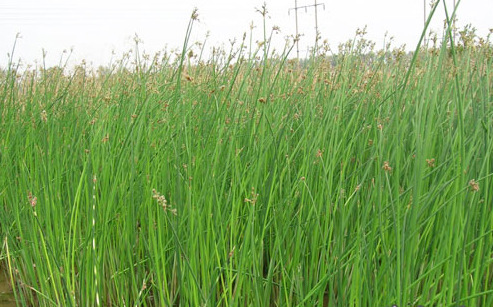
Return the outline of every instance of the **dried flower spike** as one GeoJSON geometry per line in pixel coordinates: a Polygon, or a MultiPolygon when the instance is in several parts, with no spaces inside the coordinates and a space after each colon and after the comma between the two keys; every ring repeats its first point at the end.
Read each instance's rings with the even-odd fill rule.
{"type": "Polygon", "coordinates": [[[480,188],[479,189],[479,184],[474,180],[476,179],[471,179],[469,182],[470,191],[474,192],[478,192],[480,188]]]}
{"type": "Polygon", "coordinates": [[[32,193],[30,192],[28,192],[28,199],[31,206],[32,207],[34,208],[36,206],[37,202],[37,197],[32,195],[32,193]]]}
{"type": "Polygon", "coordinates": [[[173,215],[177,215],[177,210],[169,205],[168,204],[166,199],[164,195],[162,195],[154,189],[152,189],[152,198],[155,199],[156,199],[157,203],[162,207],[164,211],[168,211],[172,213],[173,215]]]}
{"type": "Polygon", "coordinates": [[[392,171],[392,167],[390,166],[388,161],[384,161],[384,164],[382,168],[385,170],[383,171],[390,172],[392,171]]]}

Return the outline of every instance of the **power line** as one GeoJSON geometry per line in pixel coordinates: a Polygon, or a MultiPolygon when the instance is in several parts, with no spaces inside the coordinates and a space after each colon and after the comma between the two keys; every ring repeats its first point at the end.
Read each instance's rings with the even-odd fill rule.
{"type": "Polygon", "coordinates": [[[316,33],[315,44],[317,43],[319,37],[318,22],[318,8],[319,6],[323,6],[324,11],[325,9],[325,4],[323,3],[317,3],[317,0],[314,0],[314,4],[310,5],[298,6],[297,2],[299,1],[295,0],[295,7],[293,8],[288,9],[288,16],[293,9],[295,12],[296,35],[296,37],[297,57],[299,58],[299,41],[298,14],[298,10],[300,9],[304,9],[306,13],[308,9],[313,7],[315,11],[315,29],[316,33]]]}

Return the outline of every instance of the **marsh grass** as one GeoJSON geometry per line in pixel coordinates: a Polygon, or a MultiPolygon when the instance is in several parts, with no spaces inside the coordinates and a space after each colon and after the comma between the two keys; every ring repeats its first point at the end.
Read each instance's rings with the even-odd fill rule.
{"type": "Polygon", "coordinates": [[[371,306],[410,305],[441,306],[493,306],[493,184],[493,97],[492,46],[488,39],[480,41],[468,31],[459,42],[453,42],[450,30],[444,44],[418,48],[411,56],[400,49],[375,50],[362,31],[332,56],[323,43],[307,61],[287,60],[292,44],[278,54],[268,55],[269,37],[257,49],[243,41],[228,52],[218,49],[209,59],[193,64],[194,51],[188,40],[197,16],[192,15],[182,52],[174,59],[168,53],[152,59],[139,54],[137,41],[132,64],[130,54],[117,65],[95,72],[83,64],[69,73],[62,67],[48,69],[34,68],[20,75],[12,62],[2,75],[0,114],[0,221],[4,238],[1,255],[19,305],[212,306],[371,306]]]}

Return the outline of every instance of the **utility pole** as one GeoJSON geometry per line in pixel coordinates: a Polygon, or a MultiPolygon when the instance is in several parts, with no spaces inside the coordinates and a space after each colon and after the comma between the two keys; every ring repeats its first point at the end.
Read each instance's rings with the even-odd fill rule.
{"type": "MultiPolygon", "coordinates": [[[[456,35],[456,18],[454,14],[454,17],[452,21],[452,36],[455,43],[456,35]]],[[[426,0],[423,1],[424,7],[423,5],[424,11],[423,9],[424,15],[423,14],[424,21],[424,25],[426,25],[427,16],[426,13],[426,0]]],[[[451,11],[455,12],[456,4],[456,0],[453,0],[453,10],[451,11]]],[[[424,40],[426,46],[426,34],[425,32],[424,40]]]]}
{"type": "MultiPolygon", "coordinates": [[[[453,30],[453,38],[455,44],[456,34],[456,18],[454,14],[453,24],[452,22],[453,30]]],[[[456,12],[456,0],[454,0],[453,3],[453,12],[456,12]]]]}
{"type": "MultiPolygon", "coordinates": [[[[295,9],[294,7],[295,13],[296,31],[296,38],[295,36],[297,51],[297,57],[299,60],[299,40],[298,23],[298,11],[297,0],[295,0],[295,9]]],[[[291,10],[288,10],[288,16],[290,11],[291,10]]]]}
{"type": "MultiPolygon", "coordinates": [[[[423,14],[423,22],[424,22],[423,24],[425,29],[426,23],[426,18],[427,20],[426,11],[426,0],[423,0],[423,6],[424,4],[423,9],[424,7],[423,14]]],[[[424,41],[424,45],[427,46],[427,42],[426,33],[425,31],[424,41]]]]}
{"type": "MultiPolygon", "coordinates": [[[[316,34],[315,43],[317,44],[319,36],[318,25],[318,7],[317,0],[315,0],[314,9],[315,7],[315,26],[316,34]]],[[[323,6],[324,8],[325,10],[325,6],[323,6]]]]}
{"type": "Polygon", "coordinates": [[[314,4],[310,5],[300,6],[298,6],[297,2],[299,1],[295,0],[295,7],[288,10],[288,14],[289,16],[291,10],[295,11],[296,33],[296,38],[297,56],[299,60],[299,47],[298,40],[299,42],[298,14],[298,10],[300,9],[304,9],[307,13],[307,9],[313,7],[315,11],[315,26],[316,34],[315,43],[319,42],[318,41],[319,36],[318,25],[318,6],[322,6],[325,11],[325,4],[323,3],[317,3],[317,0],[314,1],[314,4]]]}

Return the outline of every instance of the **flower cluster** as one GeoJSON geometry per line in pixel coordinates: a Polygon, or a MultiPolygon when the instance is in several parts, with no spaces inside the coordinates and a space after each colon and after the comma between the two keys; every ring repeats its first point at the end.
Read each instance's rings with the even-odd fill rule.
{"type": "Polygon", "coordinates": [[[388,161],[384,161],[384,164],[382,168],[385,170],[383,171],[390,172],[392,171],[392,167],[390,166],[388,161]]]}
{"type": "Polygon", "coordinates": [[[471,179],[469,182],[469,185],[470,191],[474,192],[478,192],[479,190],[479,186],[478,181],[477,183],[475,179],[471,179]]]}
{"type": "Polygon", "coordinates": [[[30,192],[28,192],[28,200],[31,206],[32,207],[34,208],[36,206],[37,202],[37,197],[32,195],[32,193],[30,192]]]}
{"type": "Polygon", "coordinates": [[[153,195],[152,197],[154,198],[163,209],[164,211],[168,211],[172,213],[173,215],[177,215],[177,211],[174,207],[172,210],[171,205],[168,204],[166,199],[164,195],[162,195],[154,189],[152,191],[153,195]]]}

